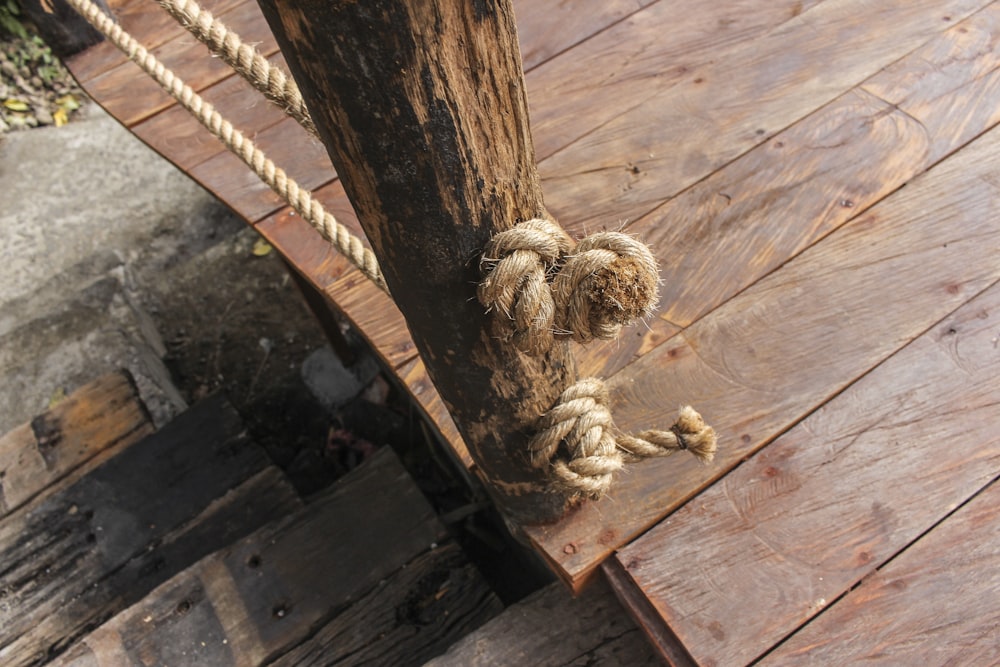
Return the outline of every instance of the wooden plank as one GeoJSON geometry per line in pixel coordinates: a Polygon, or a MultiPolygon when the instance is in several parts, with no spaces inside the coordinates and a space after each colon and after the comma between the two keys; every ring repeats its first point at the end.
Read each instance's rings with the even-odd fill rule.
{"type": "Polygon", "coordinates": [[[726,53],[725,57],[688,72],[681,82],[611,120],[540,164],[549,207],[565,228],[573,231],[618,226],[621,222],[635,220],[684,189],[840,95],[935,36],[950,25],[989,3],[983,0],[894,0],[874,4],[865,0],[826,0],[763,36],[726,53]]]}
{"type": "Polygon", "coordinates": [[[305,641],[325,621],[332,618],[351,601],[371,592],[379,582],[447,536],[434,513],[389,448],[382,448],[370,460],[344,478],[305,509],[197,562],[109,621],[55,664],[91,665],[105,651],[122,656],[126,664],[203,664],[218,667],[264,663],[305,641]]]}
{"type": "MultiPolygon", "coordinates": [[[[131,127],[131,131],[161,155],[185,172],[215,156],[227,151],[223,143],[213,136],[186,110],[175,104],[169,108],[131,127]]],[[[258,133],[275,125],[286,117],[285,113],[276,106],[259,97],[257,92],[241,76],[231,76],[202,90],[199,94],[229,120],[233,125],[247,136],[255,138],[258,133]]],[[[268,58],[272,64],[283,65],[283,60],[279,52],[268,58]]]]}
{"type": "MultiPolygon", "coordinates": [[[[148,49],[153,49],[184,34],[185,30],[155,3],[148,0],[130,0],[126,2],[110,2],[109,5],[120,25],[124,27],[141,43],[148,49]]],[[[116,47],[109,42],[105,41],[90,48],[86,51],[71,58],[66,62],[76,79],[84,84],[126,61],[126,59],[116,47]]],[[[201,4],[216,15],[222,15],[241,0],[206,0],[201,4]]]]}
{"type": "Polygon", "coordinates": [[[629,431],[670,423],[677,405],[691,401],[715,426],[722,444],[714,466],[702,468],[690,457],[674,457],[633,465],[607,500],[586,505],[560,524],[528,529],[531,538],[569,582],[578,584],[608,552],[633,538],[831,396],[1000,277],[1000,227],[996,186],[989,182],[997,167],[1000,130],[994,130],[858,217],[612,378],[616,423],[629,431]]]}
{"type": "Polygon", "coordinates": [[[685,191],[630,227],[663,257],[660,314],[645,332],[640,329],[616,342],[611,355],[589,349],[579,357],[582,368],[593,374],[610,375],[667,338],[672,324],[685,327],[802,251],[968,140],[1000,120],[1000,91],[995,74],[1000,53],[995,37],[1000,31],[1000,4],[993,3],[892,66],[895,72],[910,85],[905,102],[921,114],[918,122],[907,109],[897,109],[867,93],[880,74],[685,191]],[[947,119],[968,115],[953,133],[947,119]],[[947,72],[948,85],[944,88],[938,72],[947,72]]]}
{"type": "MultiPolygon", "coordinates": [[[[281,209],[286,203],[236,156],[227,149],[191,168],[187,173],[246,220],[253,223],[281,209]]],[[[306,190],[315,190],[335,179],[336,174],[322,145],[291,118],[287,116],[276,124],[261,131],[253,137],[254,142],[274,163],[282,168],[306,190]]]]}
{"type": "Polygon", "coordinates": [[[103,459],[132,444],[153,432],[154,428],[131,379],[126,372],[116,372],[104,376],[77,390],[53,408],[20,427],[0,438],[0,518],[6,516],[58,482],[80,466],[93,467],[94,459],[103,459]]]}
{"type": "Polygon", "coordinates": [[[447,408],[430,379],[422,360],[417,356],[408,363],[396,369],[396,374],[408,391],[427,420],[432,430],[440,440],[448,445],[448,451],[457,467],[462,471],[474,468],[474,463],[462,438],[447,408]]]}
{"type": "Polygon", "coordinates": [[[495,665],[530,665],[540,667],[556,667],[570,665],[660,665],[658,657],[616,599],[607,583],[597,582],[579,597],[574,599],[560,584],[550,585],[508,608],[505,612],[454,645],[444,655],[427,663],[427,667],[491,667],[495,665]]]}
{"type": "Polygon", "coordinates": [[[1000,644],[997,640],[1000,623],[1000,484],[995,483],[850,593],[759,663],[765,665],[911,664],[986,665],[1000,663],[1000,644]]]}
{"type": "Polygon", "coordinates": [[[637,589],[650,600],[666,623],[700,664],[745,664],[759,657],[1000,475],[1000,360],[996,347],[1000,326],[1000,284],[994,286],[907,346],[638,540],[621,550],[616,557],[637,589]],[[740,606],[753,599],[753,613],[744,613],[740,606]]]}
{"type": "Polygon", "coordinates": [[[442,653],[451,645],[503,611],[503,606],[456,544],[450,542],[415,558],[339,613],[305,641],[270,664],[276,667],[300,667],[355,664],[393,665],[418,665],[442,653]]]}
{"type": "Polygon", "coordinates": [[[535,0],[518,0],[513,2],[517,23],[523,69],[527,72],[560,53],[567,50],[658,0],[577,0],[571,3],[559,2],[539,2],[535,0]]]}
{"type": "Polygon", "coordinates": [[[0,646],[0,661],[5,665],[33,665],[40,655],[56,655],[71,640],[122,607],[126,590],[142,594],[177,571],[221,544],[212,540],[226,536],[219,526],[191,533],[199,524],[197,517],[209,510],[216,499],[268,467],[265,452],[247,440],[236,412],[219,398],[211,398],[190,409],[160,431],[122,451],[59,492],[30,503],[0,520],[0,646]],[[195,534],[180,552],[188,558],[162,562],[154,548],[159,542],[179,540],[177,535],[195,534]]]}
{"type": "MultiPolygon", "coordinates": [[[[723,3],[705,3],[698,0],[675,0],[653,3],[599,34],[550,60],[526,75],[536,153],[539,159],[545,158],[659,93],[689,79],[689,73],[725,56],[738,45],[750,43],[818,4],[821,0],[782,0],[764,3],[757,0],[733,0],[723,3]]],[[[559,25],[570,16],[582,21],[574,4],[558,3],[564,11],[553,10],[553,3],[533,3],[532,21],[540,21],[546,13],[559,20],[548,25],[559,25]]],[[[518,21],[521,31],[529,30],[524,21],[518,21]]],[[[531,47],[523,46],[522,51],[531,54],[531,47]]]]}
{"type": "Polygon", "coordinates": [[[1000,68],[1000,6],[994,3],[948,31],[947,38],[934,40],[907,58],[888,67],[865,83],[864,89],[890,102],[921,122],[931,140],[929,161],[933,162],[947,155],[979,134],[983,128],[992,126],[1000,119],[1000,68]]]}
{"type": "MultiPolygon", "coordinates": [[[[87,93],[120,122],[129,127],[171,106],[175,102],[156,83],[131,62],[123,63],[85,82],[87,93]]],[[[183,29],[181,33],[150,51],[167,67],[173,70],[196,92],[232,75],[232,70],[220,59],[211,57],[207,48],[183,29]]],[[[267,57],[277,51],[277,46],[255,2],[242,2],[217,17],[230,28],[238,33],[244,41],[254,44],[267,57]]]]}

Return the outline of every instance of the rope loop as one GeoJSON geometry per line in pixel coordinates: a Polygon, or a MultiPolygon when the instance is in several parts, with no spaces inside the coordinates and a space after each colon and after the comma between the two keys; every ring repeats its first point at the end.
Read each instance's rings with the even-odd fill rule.
{"type": "Polygon", "coordinates": [[[615,339],[622,328],[650,315],[658,302],[658,269],[656,261],[648,246],[628,235],[618,232],[599,232],[582,239],[555,277],[552,286],[556,308],[556,322],[578,342],[584,343],[596,339],[615,339]]]}
{"type": "Polygon", "coordinates": [[[511,340],[518,349],[531,354],[541,353],[553,344],[555,308],[547,277],[571,247],[571,240],[558,224],[550,220],[535,218],[523,222],[492,237],[484,252],[480,267],[485,276],[479,285],[477,295],[480,302],[488,311],[497,313],[498,333],[502,338],[511,340]]]}
{"type": "Polygon", "coordinates": [[[614,425],[609,406],[610,401],[605,383],[597,378],[586,378],[578,381],[563,392],[554,407],[540,418],[537,432],[529,442],[530,461],[534,468],[548,468],[554,483],[573,494],[597,500],[607,493],[613,481],[613,477],[625,464],[648,458],[668,456],[681,449],[689,450],[700,462],[708,463],[713,459],[716,449],[716,434],[693,408],[686,406],[682,408],[676,422],[667,431],[647,430],[635,435],[623,433],[614,425]]]}

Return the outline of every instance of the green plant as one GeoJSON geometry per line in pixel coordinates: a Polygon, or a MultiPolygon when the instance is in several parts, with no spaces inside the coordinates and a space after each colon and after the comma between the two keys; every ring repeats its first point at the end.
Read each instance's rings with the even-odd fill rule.
{"type": "Polygon", "coordinates": [[[30,36],[21,20],[21,12],[16,0],[0,0],[0,35],[5,34],[22,39],[26,39],[30,36]]]}

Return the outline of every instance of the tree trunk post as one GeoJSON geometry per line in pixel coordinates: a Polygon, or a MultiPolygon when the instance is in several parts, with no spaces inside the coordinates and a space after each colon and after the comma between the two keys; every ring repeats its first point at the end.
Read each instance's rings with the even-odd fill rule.
{"type": "Polygon", "coordinates": [[[530,357],[494,337],[487,315],[475,296],[482,250],[491,236],[523,220],[546,216],[529,128],[523,73],[510,0],[259,0],[374,250],[429,373],[454,418],[494,500],[507,518],[522,524],[551,522],[566,513],[568,495],[551,487],[544,472],[529,466],[527,443],[538,419],[575,379],[576,368],[566,342],[558,342],[546,353],[530,357]]]}

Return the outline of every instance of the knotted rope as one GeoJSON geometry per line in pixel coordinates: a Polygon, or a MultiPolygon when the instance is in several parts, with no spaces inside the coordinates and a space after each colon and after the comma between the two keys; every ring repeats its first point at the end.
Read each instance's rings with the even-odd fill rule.
{"type": "Polygon", "coordinates": [[[387,288],[375,255],[362,244],[361,240],[342,225],[307,191],[302,188],[218,112],[142,46],[90,0],[66,0],[74,9],[151,77],[183,107],[196,117],[198,121],[246,164],[263,181],[365,275],[383,290],[387,288]]]}
{"type": "Polygon", "coordinates": [[[158,4],[198,39],[206,45],[213,54],[217,55],[267,98],[281,108],[314,136],[317,131],[298,88],[293,79],[286,75],[282,69],[273,65],[251,45],[244,43],[236,33],[193,0],[157,0],[158,4]]]}
{"type": "Polygon", "coordinates": [[[572,244],[571,240],[558,224],[545,219],[531,219],[493,237],[485,250],[481,265],[485,275],[478,288],[478,298],[488,311],[503,313],[505,317],[494,319],[500,327],[520,350],[536,355],[552,346],[556,308],[548,281],[549,274],[568,251],[572,244]]]}
{"type": "Polygon", "coordinates": [[[654,256],[646,245],[623,233],[603,232],[586,237],[571,250],[572,242],[560,225],[548,220],[531,219],[493,237],[485,249],[481,265],[484,275],[478,290],[479,299],[489,312],[495,312],[503,337],[509,338],[521,351],[536,354],[550,348],[554,336],[567,335],[579,342],[616,338],[622,327],[650,314],[658,301],[658,270],[654,256]]]}
{"type": "Polygon", "coordinates": [[[557,485],[574,494],[599,499],[609,490],[615,473],[626,463],[654,457],[664,457],[681,450],[688,450],[699,460],[706,463],[713,460],[717,445],[715,432],[692,407],[686,406],[681,409],[677,420],[667,431],[647,430],[634,435],[621,432],[614,424],[609,407],[609,396],[604,382],[597,378],[586,378],[578,381],[563,392],[554,407],[541,418],[538,433],[529,441],[530,459],[535,468],[548,468],[551,476],[557,485]]]}

